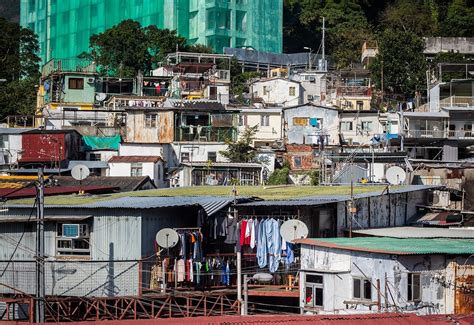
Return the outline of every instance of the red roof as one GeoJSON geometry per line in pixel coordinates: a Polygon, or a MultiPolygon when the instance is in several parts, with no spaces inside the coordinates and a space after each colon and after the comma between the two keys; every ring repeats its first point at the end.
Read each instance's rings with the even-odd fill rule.
{"type": "Polygon", "coordinates": [[[204,317],[182,318],[167,318],[144,320],[99,321],[95,322],[73,322],[55,323],[65,325],[91,325],[99,323],[105,324],[132,325],[141,325],[180,324],[191,323],[194,325],[211,325],[224,324],[228,325],[275,324],[339,324],[346,325],[351,324],[372,325],[403,325],[446,324],[453,324],[454,320],[463,325],[471,324],[472,316],[450,316],[446,315],[428,316],[418,316],[414,314],[380,313],[375,313],[371,314],[347,315],[320,315],[316,316],[298,315],[269,315],[247,316],[222,316],[204,317]]]}
{"type": "Polygon", "coordinates": [[[114,156],[108,161],[111,163],[125,163],[146,162],[151,162],[155,163],[161,160],[161,157],[157,156],[114,156]]]}

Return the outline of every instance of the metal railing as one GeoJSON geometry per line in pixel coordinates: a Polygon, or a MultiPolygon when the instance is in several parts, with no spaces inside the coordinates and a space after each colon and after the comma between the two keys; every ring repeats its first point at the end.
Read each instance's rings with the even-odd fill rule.
{"type": "Polygon", "coordinates": [[[458,106],[469,108],[468,107],[474,108],[474,97],[470,96],[452,96],[447,98],[446,98],[439,101],[439,105],[442,107],[449,106],[449,107],[458,106]]]}
{"type": "Polygon", "coordinates": [[[443,130],[405,130],[405,136],[409,138],[446,138],[447,136],[447,132],[443,130]]]}
{"type": "Polygon", "coordinates": [[[187,141],[210,142],[224,142],[228,140],[234,141],[237,136],[237,132],[236,128],[218,128],[207,126],[200,127],[194,126],[182,126],[176,129],[175,141],[187,141]]]}
{"type": "Polygon", "coordinates": [[[372,94],[371,87],[365,86],[340,86],[336,88],[336,92],[337,96],[371,96],[372,94]]]}
{"type": "Polygon", "coordinates": [[[60,59],[58,60],[52,59],[45,64],[42,69],[42,76],[45,77],[55,72],[70,72],[91,73],[97,73],[95,62],[90,60],[74,59],[60,59]]]}

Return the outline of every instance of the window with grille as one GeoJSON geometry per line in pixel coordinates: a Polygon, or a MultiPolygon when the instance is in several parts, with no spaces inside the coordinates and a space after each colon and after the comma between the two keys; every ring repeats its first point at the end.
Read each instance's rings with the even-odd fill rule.
{"type": "Polygon", "coordinates": [[[420,274],[418,273],[408,273],[408,295],[407,300],[416,302],[421,300],[421,291],[420,278],[420,274]]]}
{"type": "Polygon", "coordinates": [[[71,89],[84,89],[84,79],[82,78],[69,78],[68,84],[68,88],[71,89]]]}
{"type": "Polygon", "coordinates": [[[289,87],[289,96],[295,96],[296,92],[296,87],[289,87]]]}
{"type": "Polygon", "coordinates": [[[143,174],[143,164],[141,163],[132,163],[131,166],[131,176],[142,176],[143,174]]]}
{"type": "Polygon", "coordinates": [[[353,124],[352,122],[344,121],[342,122],[340,122],[340,127],[341,131],[352,131],[353,129],[353,124]]]}
{"type": "Polygon", "coordinates": [[[156,128],[157,126],[157,115],[155,114],[145,114],[145,128],[156,128]]]}
{"type": "Polygon", "coordinates": [[[260,126],[269,126],[269,120],[270,116],[268,115],[262,115],[261,118],[260,122],[260,126]]]}
{"type": "Polygon", "coordinates": [[[371,279],[359,278],[353,278],[353,299],[371,300],[372,298],[372,286],[370,280],[371,279]]]}
{"type": "Polygon", "coordinates": [[[305,307],[323,307],[324,290],[323,279],[323,275],[311,274],[306,274],[305,298],[305,307]]]}

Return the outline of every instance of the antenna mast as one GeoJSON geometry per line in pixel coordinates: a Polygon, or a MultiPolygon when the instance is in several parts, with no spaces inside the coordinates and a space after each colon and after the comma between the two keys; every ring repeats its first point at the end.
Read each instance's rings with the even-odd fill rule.
{"type": "Polygon", "coordinates": [[[323,67],[324,71],[327,71],[327,67],[325,57],[325,22],[325,17],[323,17],[322,35],[322,59],[323,67]]]}

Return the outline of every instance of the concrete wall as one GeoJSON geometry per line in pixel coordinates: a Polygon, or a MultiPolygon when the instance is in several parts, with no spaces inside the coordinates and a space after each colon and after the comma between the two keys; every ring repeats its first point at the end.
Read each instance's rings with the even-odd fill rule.
{"type": "Polygon", "coordinates": [[[303,89],[299,83],[285,79],[276,78],[278,79],[273,79],[258,81],[252,84],[251,88],[251,92],[254,97],[261,98],[263,99],[265,103],[283,105],[281,106],[288,107],[303,104],[303,89]],[[290,87],[295,87],[295,94],[290,97],[290,87]],[[266,92],[264,91],[264,87],[266,87],[266,92]]]}
{"type": "MultiPolygon", "coordinates": [[[[399,309],[406,311],[415,311],[419,314],[449,314],[454,312],[454,294],[451,286],[446,286],[442,280],[436,280],[447,274],[447,267],[452,260],[443,255],[429,255],[395,256],[384,254],[361,252],[353,252],[344,250],[302,245],[301,254],[300,294],[300,306],[304,313],[305,295],[305,275],[309,273],[323,275],[324,294],[323,301],[323,307],[318,312],[322,314],[370,313],[377,310],[376,304],[371,310],[367,307],[368,302],[377,303],[377,297],[376,282],[380,280],[381,296],[381,304],[385,305],[386,300],[392,311],[395,303],[399,309]],[[353,297],[353,277],[370,279],[372,284],[370,300],[361,301],[353,297]],[[408,272],[416,272],[421,274],[421,302],[408,301],[408,272]],[[390,293],[385,299],[385,285],[390,293]],[[351,302],[348,310],[346,304],[347,300],[351,302]]],[[[453,259],[461,264],[466,261],[466,257],[460,256],[453,259]]]]}
{"type": "Polygon", "coordinates": [[[227,150],[227,145],[220,143],[189,143],[185,144],[179,143],[173,143],[172,147],[178,162],[181,162],[182,153],[189,153],[189,162],[208,162],[208,152],[217,152],[217,157],[216,162],[227,162],[226,158],[221,155],[219,151],[223,151],[227,150]]]}
{"type": "MultiPolygon", "coordinates": [[[[164,165],[162,160],[155,163],[151,162],[141,162],[142,166],[142,176],[149,176],[158,188],[165,186],[164,175],[164,165]]],[[[132,163],[114,162],[109,162],[109,168],[107,176],[131,176],[131,167],[132,163]]]]}
{"type": "Polygon", "coordinates": [[[87,83],[89,77],[95,78],[92,76],[77,75],[71,74],[65,75],[64,88],[64,96],[62,101],[65,103],[94,103],[95,99],[95,88],[94,83],[87,83]],[[72,78],[83,79],[84,87],[83,89],[69,89],[69,80],[72,78]]]}
{"type": "Polygon", "coordinates": [[[338,111],[327,107],[308,105],[285,109],[284,114],[286,138],[286,142],[289,144],[317,144],[319,140],[319,134],[328,135],[326,145],[339,145],[339,138],[338,134],[339,124],[338,111]],[[294,125],[295,119],[307,119],[306,125],[294,125]],[[310,119],[314,118],[318,119],[321,123],[316,127],[310,125],[310,119]]]}
{"type": "Polygon", "coordinates": [[[383,127],[379,120],[378,113],[372,113],[368,114],[360,113],[350,113],[342,111],[339,116],[341,129],[340,130],[343,136],[345,141],[350,141],[351,138],[354,144],[357,143],[361,145],[370,145],[370,140],[377,134],[383,134],[383,127]],[[368,130],[362,129],[362,123],[371,123],[371,129],[368,130]],[[352,123],[352,130],[347,130],[342,128],[344,122],[346,126],[352,123]]]}
{"type": "Polygon", "coordinates": [[[242,109],[239,118],[240,121],[238,129],[239,134],[242,134],[247,127],[252,127],[258,125],[258,129],[255,135],[254,143],[268,143],[271,145],[274,141],[282,139],[282,108],[271,108],[263,109],[253,108],[251,109],[242,109]],[[262,125],[262,116],[268,116],[268,126],[262,125]]]}
{"type": "Polygon", "coordinates": [[[436,54],[444,52],[448,52],[452,51],[456,53],[469,54],[474,55],[474,37],[424,37],[425,45],[424,54],[436,54]]]}
{"type": "Polygon", "coordinates": [[[18,163],[19,153],[22,149],[22,138],[21,134],[4,134],[0,135],[3,139],[3,146],[0,150],[0,153],[4,156],[1,158],[0,164],[4,163],[7,164],[14,164],[18,163]]]}

